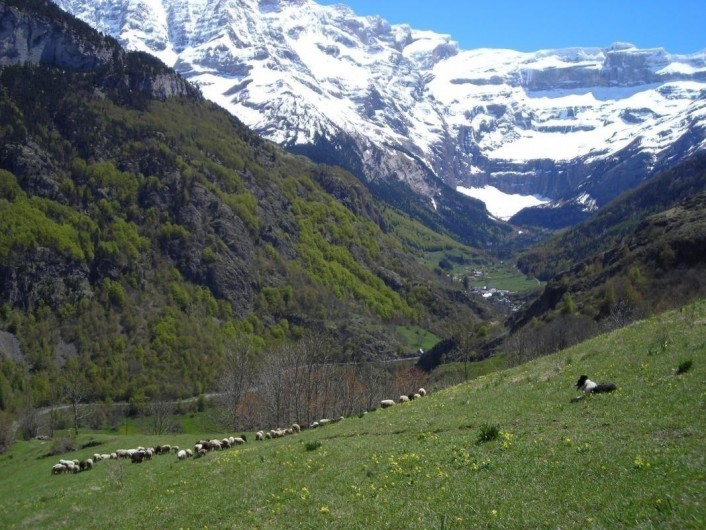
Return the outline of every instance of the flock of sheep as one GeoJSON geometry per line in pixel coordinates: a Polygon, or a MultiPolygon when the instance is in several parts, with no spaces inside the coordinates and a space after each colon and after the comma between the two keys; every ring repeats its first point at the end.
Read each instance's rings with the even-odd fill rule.
{"type": "Polygon", "coordinates": [[[105,460],[130,459],[134,463],[141,463],[146,460],[150,460],[155,454],[168,454],[172,452],[179,454],[179,448],[175,446],[165,445],[154,448],[149,448],[139,447],[135,449],[120,449],[108,454],[103,454],[95,453],[92,457],[81,461],[77,460],[60,460],[59,463],[52,466],[51,474],[76,473],[93,469],[94,464],[100,461],[105,460]]]}
{"type": "MultiPolygon", "coordinates": [[[[148,448],[140,447],[133,449],[120,449],[108,454],[95,453],[92,458],[88,458],[84,460],[61,460],[51,468],[51,474],[56,475],[66,473],[77,473],[93,469],[94,463],[104,460],[130,459],[132,463],[141,463],[147,460],[151,460],[154,455],[176,454],[178,460],[184,460],[191,457],[201,457],[211,451],[218,451],[247,443],[247,438],[244,434],[239,437],[230,436],[222,439],[202,440],[196,442],[193,449],[181,449],[177,446],[163,445],[148,448]]],[[[301,433],[301,426],[295,423],[288,427],[256,432],[255,437],[256,441],[279,438],[288,435],[301,433]]],[[[427,395],[425,388],[420,388],[416,393],[399,396],[399,403],[404,403],[427,395]]],[[[336,420],[322,419],[314,422],[310,425],[310,429],[318,428],[342,420],[343,416],[336,420]]],[[[396,404],[395,400],[385,399],[380,402],[380,408],[388,408],[396,404]]]]}
{"type": "MultiPolygon", "coordinates": [[[[403,403],[407,402],[426,396],[427,392],[424,388],[420,388],[417,393],[413,393],[408,395],[401,395],[399,398],[399,403],[403,403]]],[[[388,408],[395,405],[395,401],[390,399],[381,400],[380,404],[381,408],[388,408]]]]}
{"type": "Polygon", "coordinates": [[[54,465],[51,470],[52,474],[71,473],[78,473],[82,471],[86,471],[92,469],[93,465],[93,460],[90,458],[82,461],[76,460],[60,460],[59,463],[54,465]]]}

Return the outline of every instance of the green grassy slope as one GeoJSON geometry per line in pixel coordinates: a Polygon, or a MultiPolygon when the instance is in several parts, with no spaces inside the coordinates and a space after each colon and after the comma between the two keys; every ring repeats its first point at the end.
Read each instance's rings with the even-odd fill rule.
{"type": "MultiPolygon", "coordinates": [[[[58,457],[37,458],[48,450],[49,442],[21,442],[0,458],[0,527],[143,528],[620,528],[703,528],[706,521],[705,403],[706,337],[706,301],[676,312],[667,313],[550,356],[434,393],[423,399],[278,440],[260,442],[178,463],[172,454],[138,465],[115,461],[99,462],[93,471],[74,475],[50,476],[49,469],[58,457]],[[583,372],[596,381],[612,380],[620,390],[574,402],[574,382],[583,372]],[[483,443],[476,442],[484,425],[498,425],[499,438],[483,443]],[[692,360],[692,370],[677,376],[672,371],[683,361],[692,360]]],[[[169,441],[184,446],[193,444],[194,435],[161,437],[94,435],[103,445],[74,453],[77,459],[98,451],[169,441]]]]}

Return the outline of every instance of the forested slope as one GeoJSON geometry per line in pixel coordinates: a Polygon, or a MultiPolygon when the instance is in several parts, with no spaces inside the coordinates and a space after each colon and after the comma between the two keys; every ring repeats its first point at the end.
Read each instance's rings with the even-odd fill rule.
{"type": "Polygon", "coordinates": [[[388,330],[392,324],[437,326],[446,317],[484,313],[484,307],[418,264],[398,241],[387,235],[383,211],[359,181],[346,172],[289,155],[251,133],[238,120],[202,98],[198,91],[150,56],[123,52],[116,44],[61,13],[49,2],[0,2],[4,23],[17,31],[2,33],[5,53],[0,74],[0,323],[5,343],[15,345],[0,359],[0,388],[4,407],[24,393],[41,405],[62,378],[89,381],[91,399],[129,399],[134,397],[195,395],[209,388],[218,372],[222,353],[239,335],[249,335],[260,346],[295,339],[308,332],[329,334],[337,340],[342,358],[379,359],[404,353],[402,343],[388,330]],[[21,50],[42,40],[24,39],[37,27],[65,54],[22,56],[21,50]],[[85,53],[81,68],[71,67],[85,53]]]}

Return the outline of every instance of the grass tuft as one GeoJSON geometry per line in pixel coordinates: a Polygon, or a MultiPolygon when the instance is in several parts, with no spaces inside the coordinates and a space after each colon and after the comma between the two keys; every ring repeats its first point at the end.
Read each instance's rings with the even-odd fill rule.
{"type": "Polygon", "coordinates": [[[323,445],[320,441],[316,440],[317,441],[307,442],[305,443],[305,447],[306,451],[314,451],[318,449],[323,445]]]}
{"type": "Polygon", "coordinates": [[[500,434],[500,429],[499,425],[492,424],[483,424],[480,429],[477,439],[478,444],[490,442],[499,438],[500,434]]]}

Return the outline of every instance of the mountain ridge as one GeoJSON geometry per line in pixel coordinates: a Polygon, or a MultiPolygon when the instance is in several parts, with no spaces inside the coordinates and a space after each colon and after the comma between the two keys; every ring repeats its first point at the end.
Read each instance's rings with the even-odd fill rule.
{"type": "Polygon", "coordinates": [[[268,139],[318,160],[335,161],[370,184],[403,182],[422,197],[428,209],[435,209],[442,198],[441,188],[495,186],[505,193],[543,196],[555,207],[571,208],[571,223],[657,172],[706,146],[706,52],[688,55],[671,55],[661,48],[641,50],[623,42],[604,48],[571,48],[530,53],[507,50],[461,50],[450,36],[388,23],[380,17],[358,17],[346,6],[322,6],[310,0],[298,2],[209,2],[205,0],[124,0],[120,2],[60,0],[56,3],[132,48],[154,53],[200,86],[204,93],[268,139]],[[154,29],[147,34],[143,29],[148,21],[154,29]]]}

